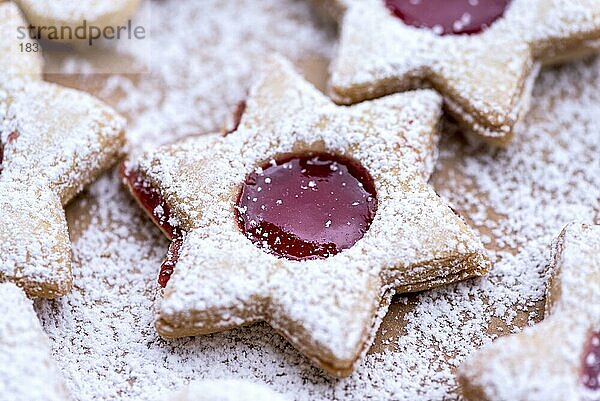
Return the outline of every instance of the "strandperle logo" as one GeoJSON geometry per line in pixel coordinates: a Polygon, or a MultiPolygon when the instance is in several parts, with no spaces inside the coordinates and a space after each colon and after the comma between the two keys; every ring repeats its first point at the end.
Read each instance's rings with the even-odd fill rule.
{"type": "Polygon", "coordinates": [[[101,27],[89,24],[87,20],[83,20],[82,23],[76,26],[37,26],[33,25],[25,26],[19,26],[17,29],[18,40],[25,40],[31,38],[36,40],[43,39],[53,41],[67,42],[76,41],[87,41],[88,45],[93,46],[94,41],[103,40],[142,40],[146,39],[147,33],[145,27],[138,25],[135,26],[130,19],[126,24],[117,26],[107,26],[101,27]]]}

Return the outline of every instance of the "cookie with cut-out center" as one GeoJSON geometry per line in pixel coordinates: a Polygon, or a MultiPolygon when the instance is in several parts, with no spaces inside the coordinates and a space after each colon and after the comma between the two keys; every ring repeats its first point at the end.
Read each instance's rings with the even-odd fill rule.
{"type": "Polygon", "coordinates": [[[331,67],[330,94],[335,101],[342,104],[350,104],[417,87],[433,87],[444,96],[446,110],[466,131],[493,143],[503,145],[509,142],[517,124],[527,112],[534,80],[541,64],[554,63],[597,51],[600,40],[600,0],[424,0],[420,1],[398,0],[312,0],[319,7],[338,19],[340,27],[340,43],[331,67]]]}
{"type": "Polygon", "coordinates": [[[490,264],[480,240],[426,183],[434,164],[441,99],[432,91],[407,92],[350,107],[337,106],[300,77],[286,60],[271,57],[248,98],[238,127],[228,136],[212,135],[194,138],[153,151],[127,164],[123,175],[134,197],[173,241],[159,280],[166,288],[156,324],[159,335],[168,338],[217,332],[264,319],[311,360],[335,376],[348,376],[361,355],[365,353],[394,292],[419,291],[486,273],[490,264]]]}
{"type": "Polygon", "coordinates": [[[61,378],[52,358],[48,339],[43,331],[31,302],[22,291],[12,283],[0,283],[0,380],[1,398],[5,400],[24,401],[32,400],[47,401],[62,401],[70,399],[65,389],[61,378]]]}
{"type": "Polygon", "coordinates": [[[544,321],[532,327],[524,329],[522,333],[499,339],[477,353],[463,364],[458,371],[458,378],[464,397],[469,400],[488,401],[557,401],[570,400],[595,401],[600,399],[600,226],[572,223],[565,228],[554,244],[553,274],[547,291],[546,316],[544,321]]]}
{"type": "Polygon", "coordinates": [[[265,385],[237,379],[224,379],[222,380],[207,380],[194,382],[179,391],[168,400],[173,401],[246,401],[250,400],[271,401],[284,401],[287,399],[275,392],[265,385]]]}
{"type": "MultiPolygon", "coordinates": [[[[123,153],[125,120],[104,103],[85,93],[41,81],[41,57],[24,57],[9,50],[0,60],[0,153],[2,164],[0,176],[0,282],[11,281],[22,287],[29,296],[52,298],[63,295],[69,291],[72,284],[70,243],[63,207],[85,186],[118,160],[123,153]]],[[[1,28],[25,23],[14,3],[1,3],[0,11],[1,28]]],[[[17,44],[15,35],[0,37],[0,49],[9,49],[17,44]]]]}
{"type": "Polygon", "coordinates": [[[35,34],[40,33],[43,37],[66,42],[74,42],[89,39],[88,27],[94,27],[110,35],[115,35],[118,27],[125,26],[127,19],[131,17],[139,7],[141,0],[80,0],[76,1],[68,0],[14,0],[23,11],[29,23],[25,26],[33,26],[35,34]],[[58,37],[52,37],[53,28],[59,32],[69,32],[64,29],[69,29],[72,34],[70,38],[67,33],[62,34],[58,37]],[[84,26],[84,20],[86,29],[77,31],[78,27],[84,26]]]}

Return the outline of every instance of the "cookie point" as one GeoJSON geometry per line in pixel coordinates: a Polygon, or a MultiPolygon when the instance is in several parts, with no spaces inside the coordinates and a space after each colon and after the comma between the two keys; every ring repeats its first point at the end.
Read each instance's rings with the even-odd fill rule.
{"type": "Polygon", "coordinates": [[[240,191],[235,211],[240,229],[258,247],[278,256],[293,260],[302,260],[327,258],[353,246],[367,232],[376,213],[377,201],[374,183],[368,172],[357,162],[348,158],[324,153],[287,156],[271,162],[258,171],[248,175],[240,191]]]}
{"type": "Polygon", "coordinates": [[[176,265],[183,236],[183,231],[172,214],[171,209],[163,197],[158,189],[154,187],[150,181],[145,178],[142,172],[137,169],[128,169],[124,161],[120,167],[120,172],[124,182],[137,202],[150,217],[153,222],[160,228],[167,237],[172,240],[169,250],[161,266],[158,281],[159,285],[164,288],[169,280],[176,265]]]}
{"type": "Polygon", "coordinates": [[[421,28],[428,28],[438,35],[445,35],[476,34],[481,32],[491,25],[502,16],[512,0],[384,0],[387,7],[393,14],[409,25],[421,28]]]}

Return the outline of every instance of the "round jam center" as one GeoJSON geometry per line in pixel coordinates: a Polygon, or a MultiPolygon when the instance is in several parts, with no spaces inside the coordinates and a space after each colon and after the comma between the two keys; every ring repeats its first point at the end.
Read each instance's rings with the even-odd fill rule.
{"type": "Polygon", "coordinates": [[[583,359],[582,380],[584,386],[589,389],[595,391],[600,390],[600,332],[594,332],[591,336],[585,350],[583,359]]]}
{"type": "Polygon", "coordinates": [[[334,255],[353,246],[367,231],[376,213],[377,202],[373,180],[365,169],[353,160],[327,154],[314,154],[309,156],[289,157],[273,162],[258,172],[250,174],[243,184],[236,209],[239,223],[242,230],[252,242],[274,254],[293,260],[324,258],[334,255]]]}
{"type": "Polygon", "coordinates": [[[392,11],[394,15],[403,20],[406,24],[421,28],[430,28],[438,35],[459,34],[473,34],[481,32],[503,15],[511,0],[385,0],[386,6],[392,11]]]}

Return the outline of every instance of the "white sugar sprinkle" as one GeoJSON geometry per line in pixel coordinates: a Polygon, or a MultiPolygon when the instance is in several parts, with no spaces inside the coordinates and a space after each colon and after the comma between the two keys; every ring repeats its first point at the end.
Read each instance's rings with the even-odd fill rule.
{"type": "MultiPolygon", "coordinates": [[[[383,342],[376,345],[384,351],[368,355],[353,376],[344,380],[330,380],[263,323],[221,334],[169,341],[159,339],[153,327],[157,272],[168,244],[121,188],[116,174],[106,176],[90,188],[90,197],[77,200],[75,206],[91,208],[89,225],[69,220],[84,233],[74,239],[74,292],[56,301],[36,301],[36,306],[53,346],[54,356],[74,399],[156,400],[196,379],[239,378],[262,382],[292,400],[439,400],[456,397],[453,369],[475,349],[493,338],[486,331],[491,320],[507,324],[507,332],[517,330],[518,309],[529,310],[545,291],[548,244],[570,220],[592,221],[598,214],[600,191],[600,92],[600,60],[594,60],[543,72],[535,90],[533,110],[520,130],[515,143],[503,151],[471,146],[450,139],[442,145],[442,160],[433,181],[440,193],[490,239],[490,246],[502,250],[495,253],[496,266],[489,277],[401,299],[404,314],[390,314],[384,322],[383,342]],[[464,158],[455,169],[445,170],[456,153],[464,158]],[[389,329],[394,325],[404,326],[399,337],[389,329]]],[[[308,6],[301,1],[277,0],[226,2],[204,1],[153,2],[155,15],[170,15],[151,37],[162,53],[155,72],[157,79],[143,79],[135,83],[125,77],[111,77],[102,92],[107,96],[124,90],[125,96],[116,106],[131,116],[129,137],[136,146],[154,146],[192,133],[218,130],[244,94],[254,67],[269,49],[276,49],[296,59],[307,53],[328,55],[334,39],[314,25],[308,6]],[[156,82],[161,81],[170,89],[164,92],[156,82]]],[[[531,324],[540,317],[525,313],[525,320],[531,324]]]]}

